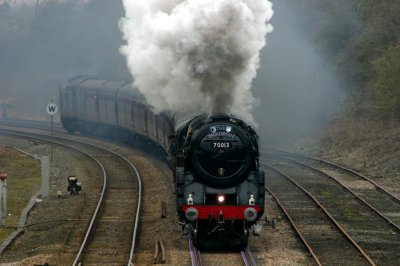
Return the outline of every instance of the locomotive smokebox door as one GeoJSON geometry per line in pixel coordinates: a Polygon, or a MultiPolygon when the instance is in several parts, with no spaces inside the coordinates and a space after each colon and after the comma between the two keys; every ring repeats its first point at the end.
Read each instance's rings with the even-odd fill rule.
{"type": "Polygon", "coordinates": [[[68,184],[67,189],[71,196],[72,195],[78,195],[79,191],[81,191],[81,183],[79,182],[78,181],[77,177],[73,176],[69,176],[68,179],[68,184]]]}

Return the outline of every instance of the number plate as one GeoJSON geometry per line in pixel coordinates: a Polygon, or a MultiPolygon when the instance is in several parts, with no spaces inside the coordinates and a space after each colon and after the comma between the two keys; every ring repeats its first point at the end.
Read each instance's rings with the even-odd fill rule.
{"type": "Polygon", "coordinates": [[[229,142],[212,142],[212,148],[223,149],[229,148],[233,145],[229,142]]]}

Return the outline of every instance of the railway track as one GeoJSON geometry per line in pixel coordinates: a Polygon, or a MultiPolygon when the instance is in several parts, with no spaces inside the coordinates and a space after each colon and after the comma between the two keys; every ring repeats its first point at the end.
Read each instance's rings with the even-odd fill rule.
{"type": "MultiPolygon", "coordinates": [[[[321,160],[290,154],[281,154],[275,152],[265,155],[273,165],[286,175],[289,175],[293,180],[306,189],[308,193],[317,199],[325,208],[331,212],[333,216],[354,240],[368,255],[374,263],[379,264],[390,265],[396,262],[400,261],[399,254],[399,247],[400,241],[399,230],[396,219],[400,213],[398,199],[374,182],[349,169],[321,160]]],[[[273,193],[280,190],[276,187],[270,179],[269,185],[273,193]]],[[[284,206],[288,206],[288,203],[283,203],[284,206]]],[[[296,224],[298,220],[294,219],[296,224]]]]}
{"type": "Polygon", "coordinates": [[[135,167],[129,162],[122,157],[109,150],[103,150],[101,154],[93,150],[93,155],[101,164],[105,168],[106,183],[98,207],[99,212],[93,217],[90,228],[88,230],[83,243],[74,263],[92,264],[115,265],[128,264],[132,261],[139,216],[140,202],[140,198],[137,197],[140,190],[140,177],[135,167]],[[138,179],[138,184],[136,184],[136,176],[138,179]],[[137,206],[136,210],[131,206],[137,206]]]}
{"type": "Polygon", "coordinates": [[[400,198],[393,194],[369,178],[346,167],[326,161],[327,160],[288,153],[282,153],[277,155],[286,160],[288,160],[302,167],[304,167],[334,180],[350,190],[354,195],[367,204],[379,215],[395,228],[395,230],[400,231],[400,198]]]}
{"type": "Polygon", "coordinates": [[[343,177],[340,179],[334,176],[338,172],[326,170],[321,170],[309,165],[290,159],[285,159],[290,162],[302,168],[307,169],[313,172],[326,177],[336,182],[347,191],[352,194],[355,198],[368,207],[391,226],[398,233],[400,233],[400,202],[396,201],[397,198],[393,198],[384,193],[379,190],[373,188],[367,184],[360,184],[360,182],[354,182],[354,180],[349,180],[343,181],[343,177]]]}
{"type": "MultiPolygon", "coordinates": [[[[4,119],[4,118],[0,120],[0,124],[3,125],[11,126],[15,127],[15,126],[31,128],[41,129],[45,129],[50,130],[51,128],[51,122],[30,120],[16,119],[4,119]]],[[[53,129],[58,130],[62,130],[64,131],[61,124],[57,122],[54,122],[53,127],[53,129]]]]}
{"type": "Polygon", "coordinates": [[[191,261],[191,265],[194,266],[202,266],[204,265],[203,260],[201,256],[200,252],[194,245],[192,237],[190,233],[188,235],[189,249],[191,261]]]}
{"type": "MultiPolygon", "coordinates": [[[[200,251],[193,245],[193,240],[190,234],[188,234],[189,248],[191,260],[191,265],[194,266],[201,266],[205,265],[204,260],[202,256],[200,251]]],[[[239,252],[244,266],[255,266],[257,265],[254,257],[249,247],[247,246],[246,248],[239,252]]],[[[213,254],[212,257],[219,256],[220,258],[221,254],[218,253],[217,255],[213,254]]],[[[215,263],[215,261],[212,262],[215,263]]]]}
{"type": "Polygon", "coordinates": [[[240,252],[245,266],[256,266],[256,262],[254,257],[249,247],[246,247],[245,249],[240,252]]]}
{"type": "MultiPolygon", "coordinates": [[[[128,265],[132,264],[135,247],[138,228],[139,214],[141,199],[141,182],[140,177],[135,167],[126,159],[114,152],[95,145],[58,137],[54,138],[56,144],[80,151],[93,159],[102,168],[103,176],[103,188],[99,198],[98,203],[89,224],[81,246],[75,258],[73,265],[86,264],[99,265],[97,264],[110,265],[128,265]],[[136,205],[136,208],[131,207],[136,205]]],[[[0,133],[31,139],[42,141],[48,141],[48,135],[21,132],[1,129],[0,133]]]]}
{"type": "Polygon", "coordinates": [[[375,265],[363,249],[358,246],[357,244],[339,224],[327,210],[323,208],[322,204],[315,198],[303,187],[291,178],[281,171],[267,164],[263,163],[261,164],[269,169],[268,174],[269,180],[267,190],[272,192],[273,197],[277,199],[278,204],[283,210],[292,224],[302,241],[318,265],[326,265],[334,262],[340,265],[375,265]]]}
{"type": "Polygon", "coordinates": [[[350,177],[353,182],[355,178],[356,179],[365,181],[371,185],[377,190],[386,195],[394,201],[400,204],[400,198],[387,190],[377,183],[371,179],[347,167],[334,163],[328,161],[320,158],[293,153],[271,149],[263,152],[261,154],[266,157],[291,158],[291,159],[295,158],[301,161],[306,162],[308,166],[312,165],[318,168],[326,171],[331,170],[337,171],[341,173],[347,174],[349,179],[350,177]]]}
{"type": "MultiPolygon", "coordinates": [[[[306,244],[309,252],[318,265],[341,264],[350,265],[391,265],[399,259],[394,254],[399,253],[390,246],[398,246],[399,242],[393,241],[398,234],[395,228],[397,224],[396,217],[400,212],[395,208],[400,200],[372,181],[359,176],[351,170],[343,168],[340,170],[328,162],[316,159],[286,154],[272,156],[269,152],[266,156],[274,167],[283,174],[289,174],[295,182],[306,190],[307,194],[290,181],[275,181],[284,178],[272,170],[267,175],[270,192],[277,199],[306,244]],[[386,221],[377,215],[371,206],[388,217],[386,221]],[[360,199],[355,199],[350,190],[372,206],[365,205],[360,199]],[[378,223],[370,225],[370,219],[374,219],[378,223]],[[341,227],[345,233],[340,233],[336,223],[341,227]],[[314,198],[320,205],[315,205],[310,198],[314,198]],[[387,203],[382,203],[382,197],[386,197],[387,203]],[[338,189],[343,185],[351,189],[338,189]],[[323,213],[321,209],[328,211],[329,215],[323,213]],[[298,196],[291,198],[290,194],[297,194],[298,196]],[[349,240],[346,236],[347,234],[353,241],[349,240]],[[361,211],[356,209],[364,206],[361,211]],[[368,198],[369,194],[374,196],[368,198]],[[329,216],[337,222],[332,221],[329,216]],[[293,186],[288,185],[290,182],[293,186]]],[[[98,249],[97,255],[107,256],[118,255],[117,251],[105,248],[105,250],[98,249]]],[[[204,254],[204,259],[197,250],[199,259],[194,260],[204,260],[208,265],[210,257],[212,261],[221,259],[209,254],[204,254]]],[[[97,152],[93,152],[94,157],[99,161],[112,156],[97,152]]],[[[97,264],[84,258],[77,260],[87,264],[97,264]]],[[[84,256],[90,254],[89,245],[83,249],[84,256]]],[[[231,254],[231,257],[238,257],[232,260],[240,261],[239,254],[231,254]]],[[[254,265],[250,263],[242,261],[243,265],[254,265]]],[[[241,255],[246,255],[246,251],[242,251],[241,255]]],[[[111,165],[110,171],[115,171],[111,165]]]]}

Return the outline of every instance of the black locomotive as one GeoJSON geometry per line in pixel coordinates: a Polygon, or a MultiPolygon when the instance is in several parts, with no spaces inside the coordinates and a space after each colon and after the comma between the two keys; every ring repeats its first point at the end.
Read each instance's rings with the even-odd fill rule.
{"type": "Polygon", "coordinates": [[[240,119],[227,114],[200,115],[183,122],[174,128],[177,123],[176,115],[172,116],[167,113],[155,114],[138,91],[131,88],[130,84],[119,81],[104,80],[91,77],[79,77],[65,82],[60,86],[60,99],[61,121],[65,129],[71,132],[78,131],[85,134],[99,135],[105,137],[111,137],[159,155],[160,159],[169,153],[174,171],[176,186],[177,208],[180,222],[193,237],[196,243],[200,245],[210,239],[224,239],[242,246],[247,244],[250,229],[264,213],[264,173],[259,170],[259,160],[258,137],[255,131],[240,119]]]}
{"type": "Polygon", "coordinates": [[[255,131],[241,120],[233,116],[225,114],[217,114],[213,115],[199,115],[178,127],[176,133],[176,177],[177,209],[181,221],[193,236],[194,242],[200,245],[210,239],[227,239],[231,242],[236,242],[241,246],[247,245],[250,227],[257,222],[264,212],[264,173],[259,170],[259,160],[258,137],[255,131]]]}

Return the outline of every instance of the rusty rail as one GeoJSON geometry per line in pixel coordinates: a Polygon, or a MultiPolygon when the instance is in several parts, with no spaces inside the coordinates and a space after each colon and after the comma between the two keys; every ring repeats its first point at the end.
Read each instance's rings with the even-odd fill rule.
{"type": "Polygon", "coordinates": [[[370,265],[376,266],[375,262],[374,262],[364,250],[344,229],[332,215],[311,193],[298,183],[292,178],[279,170],[263,162],[260,163],[273,171],[286,178],[287,179],[297,187],[303,191],[327,216],[329,219],[336,227],[346,238],[355,248],[359,251],[360,255],[364,257],[370,265]]]}
{"type": "Polygon", "coordinates": [[[295,231],[302,242],[307,249],[317,265],[320,266],[322,266],[322,264],[317,256],[314,251],[309,244],[294,222],[292,218],[277,196],[271,191],[269,187],[265,187],[265,188],[271,195],[277,203],[280,208],[284,213],[288,219],[292,227],[295,231]]]}
{"type": "Polygon", "coordinates": [[[161,239],[157,239],[156,241],[155,239],[155,250],[153,258],[153,264],[165,264],[166,262],[166,257],[165,248],[162,240],[161,239]]]}
{"type": "Polygon", "coordinates": [[[365,200],[359,196],[351,189],[345,185],[340,181],[336,178],[320,170],[308,165],[286,158],[288,159],[285,159],[290,161],[294,164],[299,165],[299,166],[310,170],[316,173],[324,176],[334,181],[350,193],[358,200],[363,204],[366,205],[366,206],[380,217],[392,227],[399,233],[400,233],[400,227],[391,220],[381,212],[379,211],[365,200]]]}

